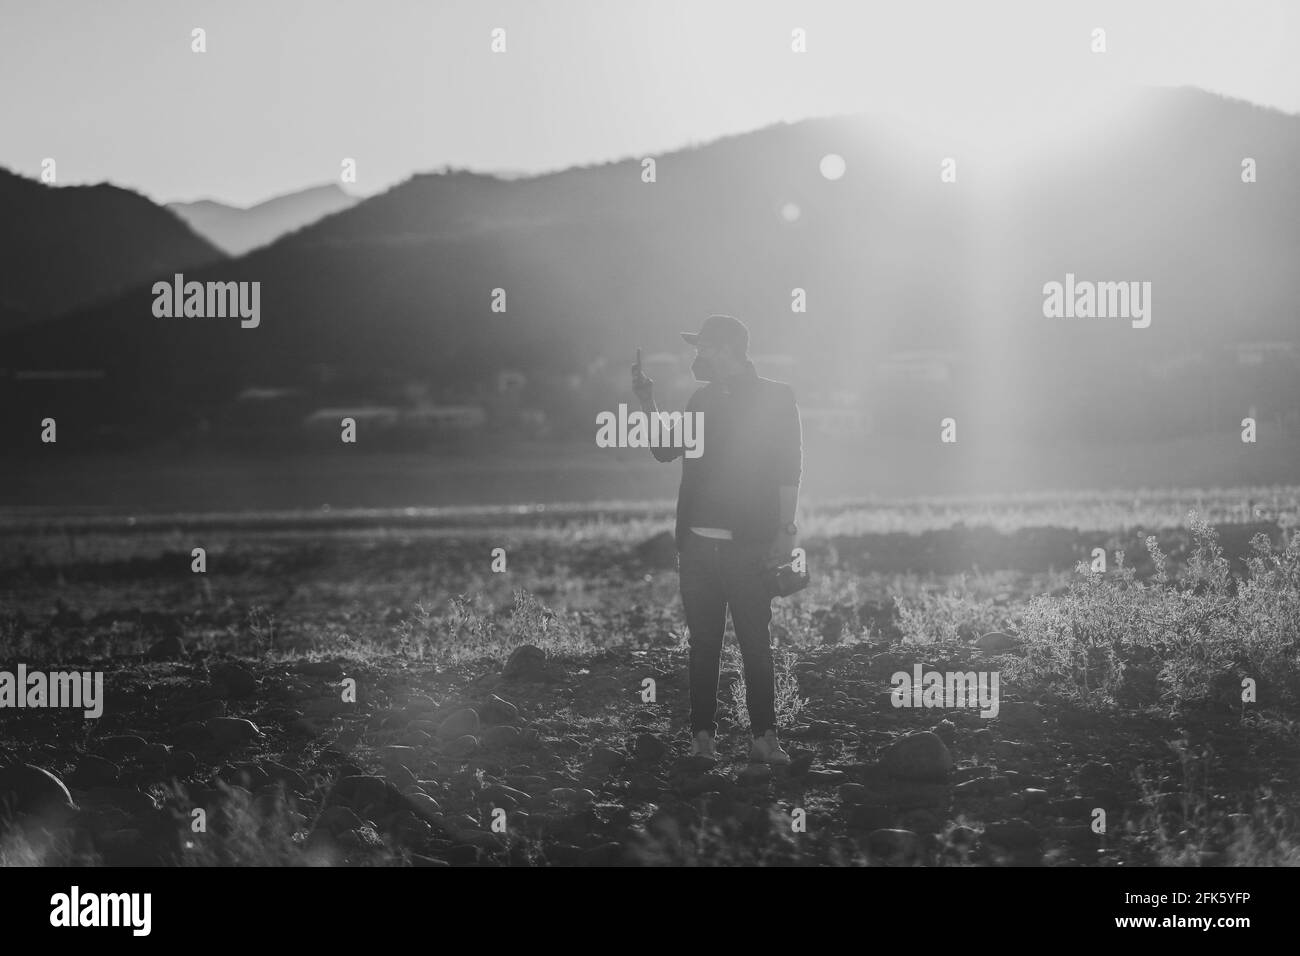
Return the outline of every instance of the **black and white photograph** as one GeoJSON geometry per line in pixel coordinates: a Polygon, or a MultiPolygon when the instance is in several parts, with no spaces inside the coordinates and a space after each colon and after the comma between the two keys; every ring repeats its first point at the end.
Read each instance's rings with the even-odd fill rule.
{"type": "MultiPolygon", "coordinates": [[[[1159,926],[1221,935],[1251,927],[1250,874],[1300,863],[1300,6],[1287,0],[1127,0],[1123,2],[748,0],[0,0],[0,867],[32,868],[60,889],[23,923],[150,935],[149,894],[111,895],[113,872],[180,888],[206,870],[216,887],[280,866],[329,871],[312,882],[345,893],[357,870],[435,868],[949,868],[948,893],[1000,886],[1034,910],[1059,886],[1108,880],[1087,915],[1114,936],[1159,926]]],[[[440,895],[447,878],[405,873],[383,883],[440,895]]]]}

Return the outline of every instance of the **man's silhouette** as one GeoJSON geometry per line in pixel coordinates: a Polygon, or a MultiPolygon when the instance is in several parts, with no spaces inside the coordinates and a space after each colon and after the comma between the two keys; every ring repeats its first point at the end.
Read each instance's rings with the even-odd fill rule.
{"type": "MultiPolygon", "coordinates": [[[[795,520],[802,467],[801,425],[793,393],[788,385],[759,377],[748,357],[748,330],[736,317],[711,314],[698,333],[681,333],[698,350],[691,371],[704,384],[690,398],[685,412],[702,416],[702,454],[691,459],[675,440],[651,449],[656,459],[665,463],[683,455],[675,534],[678,551],[681,593],[690,639],[690,682],[692,753],[716,759],[714,742],[720,660],[728,608],[743,655],[748,716],[753,737],[751,760],[784,765],[791,760],[776,736],[775,691],[769,628],[772,596],[762,572],[790,560],[797,533],[795,520]]],[[[651,381],[641,372],[639,356],[632,370],[633,388],[646,414],[658,414],[651,381]]]]}

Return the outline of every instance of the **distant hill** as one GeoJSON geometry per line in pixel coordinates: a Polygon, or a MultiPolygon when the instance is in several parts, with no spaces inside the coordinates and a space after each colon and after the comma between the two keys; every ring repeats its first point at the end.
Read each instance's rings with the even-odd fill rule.
{"type": "Polygon", "coordinates": [[[186,203],[170,203],[167,207],[183,219],[198,233],[229,254],[242,255],[327,216],[350,207],[359,201],[337,185],[327,184],[278,197],[247,208],[239,208],[208,200],[186,203]]]}
{"type": "Polygon", "coordinates": [[[105,304],[0,339],[0,348],[32,367],[97,368],[106,373],[93,392],[12,387],[0,407],[27,416],[58,406],[83,424],[170,430],[219,419],[242,390],[288,388],[360,402],[418,381],[440,402],[472,400],[501,369],[521,369],[531,380],[521,399],[577,427],[588,427],[592,411],[627,399],[626,370],[634,349],[687,353],[677,334],[715,310],[736,314],[750,324],[754,351],[788,358],[772,372],[792,382],[804,407],[864,407],[878,430],[913,436],[960,411],[963,435],[1133,440],[1232,428],[1252,404],[1263,418],[1300,410],[1299,324],[1300,184],[1289,172],[1300,160],[1300,118],[1193,90],[1152,90],[1120,103],[1087,133],[1045,141],[1038,153],[1001,155],[905,123],[864,116],[827,118],[780,125],[657,156],[657,182],[644,183],[639,158],[511,181],[467,172],[421,175],[236,260],[186,273],[187,279],[261,281],[261,326],[244,330],[233,320],[154,319],[148,284],[105,304]],[[1135,330],[1126,319],[1051,319],[1043,317],[1043,285],[1071,272],[1082,280],[1153,282],[1153,323],[1135,330]],[[835,182],[820,175],[819,159],[830,152],[845,157],[847,173],[835,182]],[[958,182],[940,182],[940,162],[958,157],[958,182]],[[1241,182],[1242,157],[1257,161],[1258,183],[1241,182]],[[807,313],[789,309],[795,287],[807,290],[807,313]],[[507,292],[507,313],[490,311],[496,287],[507,292]]]}
{"type": "Polygon", "coordinates": [[[0,168],[0,259],[3,263],[3,281],[0,285],[0,332],[100,301],[169,271],[197,268],[223,260],[224,255],[174,216],[139,194],[111,185],[52,187],[0,168]]]}

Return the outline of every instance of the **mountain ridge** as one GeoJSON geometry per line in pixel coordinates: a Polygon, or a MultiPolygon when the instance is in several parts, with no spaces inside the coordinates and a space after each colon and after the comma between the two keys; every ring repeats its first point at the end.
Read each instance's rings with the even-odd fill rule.
{"type": "Polygon", "coordinates": [[[0,307],[0,333],[114,297],[167,268],[196,268],[225,259],[221,252],[171,214],[137,192],[107,183],[71,186],[52,186],[0,168],[0,206],[7,214],[0,223],[0,260],[5,263],[5,286],[0,307]]]}
{"type": "Polygon", "coordinates": [[[1196,92],[1154,90],[1103,118],[1107,139],[1090,156],[1059,142],[1042,159],[1015,157],[1005,164],[904,120],[856,115],[787,122],[656,157],[657,182],[644,183],[634,157],[513,180],[466,171],[420,174],[252,252],[185,278],[262,281],[264,322],[253,332],[216,321],[151,320],[146,287],[2,343],[31,361],[104,359],[110,384],[97,410],[133,421],[169,407],[169,429],[212,417],[248,387],[297,387],[319,396],[322,368],[335,382],[329,396],[371,397],[412,381],[443,402],[478,401],[496,372],[518,368],[531,380],[521,399],[576,427],[620,396],[626,352],[682,350],[676,334],[716,310],[740,315],[750,326],[755,351],[790,357],[788,376],[808,405],[866,407],[885,428],[914,429],[959,405],[977,425],[1048,434],[1065,427],[1123,435],[1176,434],[1226,420],[1249,401],[1272,410],[1298,408],[1295,383],[1272,381],[1287,370],[1229,367],[1241,342],[1275,338],[1294,344],[1300,229],[1285,212],[1299,207],[1296,184],[1277,172],[1300,162],[1300,119],[1196,92]],[[1091,280],[1149,280],[1155,288],[1152,328],[1132,331],[1124,321],[1044,319],[1042,286],[1069,273],[1091,280]],[[948,352],[937,381],[913,380],[890,356],[915,350],[948,352]],[[847,175],[833,182],[818,172],[822,155],[843,154],[847,175]],[[1253,155],[1268,174],[1249,186],[1240,182],[1240,157],[1253,155]],[[940,182],[940,161],[956,152],[959,185],[940,182]],[[1185,374],[1162,380],[1159,369],[1186,352],[1185,374]],[[492,289],[507,290],[507,314],[491,312],[492,289]],[[789,311],[794,288],[807,290],[808,312],[789,311]]]}
{"type": "Polygon", "coordinates": [[[246,207],[237,207],[212,199],[168,203],[167,208],[185,221],[197,232],[230,255],[239,256],[277,240],[325,217],[349,208],[360,201],[336,184],[325,184],[274,197],[246,207]]]}

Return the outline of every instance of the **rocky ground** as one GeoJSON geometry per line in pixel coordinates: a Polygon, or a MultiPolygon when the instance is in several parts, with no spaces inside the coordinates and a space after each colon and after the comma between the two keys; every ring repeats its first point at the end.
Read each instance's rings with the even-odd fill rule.
{"type": "Polygon", "coordinates": [[[1185,850],[1201,865],[1230,861],[1234,822],[1281,812],[1272,800],[1250,801],[1259,786],[1294,793],[1296,756],[1270,749],[1232,712],[1207,712],[1195,719],[1091,715],[1048,700],[1002,700],[998,717],[893,707],[888,676],[918,663],[942,670],[989,670],[997,660],[974,647],[914,649],[862,643],[815,650],[794,665],[807,717],[782,731],[794,760],[788,768],[748,763],[748,734],[724,722],[717,764],[689,757],[683,712],[685,660],[681,649],[605,650],[578,661],[554,661],[532,646],[518,647],[505,667],[437,669],[402,660],[315,660],[276,664],[228,659],[140,661],[115,691],[131,702],[71,742],[46,712],[26,712],[5,727],[7,768],[0,770],[0,793],[18,815],[5,840],[9,860],[117,864],[217,863],[594,865],[636,863],[1114,864],[1160,862],[1159,850],[1217,811],[1224,829],[1201,831],[1185,850]],[[1215,753],[1204,779],[1192,779],[1172,739],[1215,753]],[[644,678],[654,681],[660,704],[642,701],[644,678]],[[1106,811],[1106,833],[1094,832],[1097,807],[1106,811]]]}
{"type": "MultiPolygon", "coordinates": [[[[729,650],[720,690],[723,716],[717,765],[688,756],[686,658],[671,570],[643,548],[592,551],[576,591],[572,559],[555,580],[529,582],[575,609],[571,643],[527,639],[555,619],[550,609],[515,611],[504,652],[437,655],[413,643],[412,606],[393,575],[412,564],[410,551],[293,544],[275,555],[229,556],[279,617],[247,612],[251,593],[233,578],[196,592],[179,554],[150,563],[117,554],[67,574],[29,567],[30,597],[7,619],[5,663],[106,671],[104,716],[92,722],[69,710],[6,710],[0,714],[0,802],[7,808],[0,862],[174,865],[615,865],[622,864],[1117,865],[1297,862],[1294,808],[1300,771],[1295,721],[1219,701],[1171,712],[1159,706],[1087,711],[1041,687],[1003,683],[996,718],[968,709],[895,707],[889,678],[899,670],[994,671],[1022,652],[1014,635],[962,632],[952,642],[908,644],[887,604],[875,600],[804,607],[802,643],[779,640],[781,734],[794,759],[788,768],[748,763],[749,739],[733,695],[739,659],[729,650]],[[33,609],[57,595],[58,611],[36,624],[33,609]],[[366,644],[338,631],[342,625],[384,637],[366,644]]],[[[471,615],[459,620],[462,633],[487,626],[471,615]]],[[[463,567],[459,555],[434,578],[463,567]]]]}

